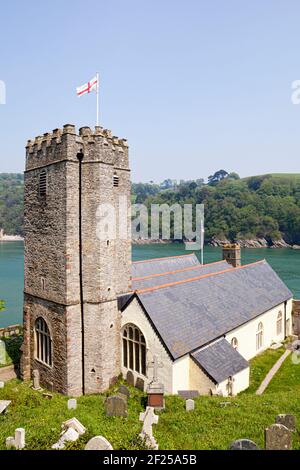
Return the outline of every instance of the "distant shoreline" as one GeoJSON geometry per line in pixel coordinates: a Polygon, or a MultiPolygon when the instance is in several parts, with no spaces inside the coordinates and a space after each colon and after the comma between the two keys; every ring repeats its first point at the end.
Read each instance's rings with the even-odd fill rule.
{"type": "Polygon", "coordinates": [[[7,242],[20,241],[24,241],[24,238],[18,235],[2,235],[4,236],[0,237],[0,242],[7,242]]]}

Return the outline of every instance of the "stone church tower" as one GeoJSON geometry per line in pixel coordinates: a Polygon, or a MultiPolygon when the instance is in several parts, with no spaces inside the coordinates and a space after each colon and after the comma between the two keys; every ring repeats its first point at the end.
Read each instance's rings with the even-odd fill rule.
{"type": "Polygon", "coordinates": [[[87,127],[81,128],[77,136],[74,125],[64,125],[63,130],[57,129],[28,143],[26,151],[25,190],[24,202],[25,250],[24,338],[22,349],[22,375],[25,380],[31,378],[33,370],[38,369],[42,386],[69,395],[77,395],[101,392],[108,388],[120,373],[120,316],[117,303],[117,296],[130,290],[131,247],[130,230],[130,174],[128,158],[128,148],[126,140],[112,136],[111,132],[98,127],[93,131],[87,127]],[[115,214],[116,232],[103,223],[107,212],[115,214]],[[104,227],[100,231],[101,220],[104,227]]]}

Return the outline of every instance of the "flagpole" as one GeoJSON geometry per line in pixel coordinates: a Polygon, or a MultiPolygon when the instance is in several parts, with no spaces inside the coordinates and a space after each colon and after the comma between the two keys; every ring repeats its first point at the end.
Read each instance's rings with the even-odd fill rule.
{"type": "Polygon", "coordinates": [[[96,104],[97,109],[96,112],[96,125],[99,126],[99,75],[98,71],[96,75],[97,79],[97,84],[96,97],[97,95],[96,104]]]}

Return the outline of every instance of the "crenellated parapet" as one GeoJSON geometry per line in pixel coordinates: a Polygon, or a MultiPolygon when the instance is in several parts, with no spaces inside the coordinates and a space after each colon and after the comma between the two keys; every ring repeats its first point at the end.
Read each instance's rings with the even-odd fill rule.
{"type": "Polygon", "coordinates": [[[126,139],[121,139],[113,135],[110,130],[97,126],[93,130],[89,127],[84,127],[80,128],[78,134],[74,125],[67,124],[61,129],[56,129],[50,133],[46,133],[42,136],[38,136],[33,140],[28,140],[26,147],[26,170],[32,170],[64,160],[76,161],[78,151],[83,151],[85,155],[85,161],[99,161],[99,157],[104,162],[112,165],[118,168],[125,169],[129,168],[128,155],[128,144],[126,139]]]}

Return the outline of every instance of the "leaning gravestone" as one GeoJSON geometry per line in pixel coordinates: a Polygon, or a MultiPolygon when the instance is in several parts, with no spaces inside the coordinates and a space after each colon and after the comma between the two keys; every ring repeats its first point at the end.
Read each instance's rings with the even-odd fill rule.
{"type": "Polygon", "coordinates": [[[121,384],[119,387],[118,392],[119,393],[126,396],[128,398],[130,397],[130,393],[128,389],[125,385],[121,384]]]}
{"type": "Polygon", "coordinates": [[[122,397],[117,395],[106,398],[104,406],[105,406],[106,416],[112,416],[127,417],[127,401],[122,397]]]}
{"type": "Polygon", "coordinates": [[[128,371],[126,376],[126,380],[129,385],[134,386],[135,384],[134,376],[132,372],[130,371],[128,371]]]}
{"type": "Polygon", "coordinates": [[[289,430],[293,432],[296,431],[296,423],[295,416],[290,414],[278,414],[276,418],[276,424],[281,424],[288,428],[289,430]]]}
{"type": "Polygon", "coordinates": [[[101,451],[102,450],[113,450],[113,448],[109,441],[102,436],[96,436],[91,439],[88,442],[85,447],[85,450],[101,451]]]}
{"type": "Polygon", "coordinates": [[[248,439],[239,439],[231,443],[228,449],[231,450],[259,450],[259,448],[256,443],[248,439]]]}
{"type": "Polygon", "coordinates": [[[292,450],[292,438],[291,431],[285,426],[281,424],[274,424],[265,430],[265,450],[292,450]]]}
{"type": "Polygon", "coordinates": [[[136,381],[135,387],[143,392],[144,392],[144,388],[145,384],[144,380],[142,378],[138,377],[136,381]]]}
{"type": "Polygon", "coordinates": [[[193,411],[195,408],[195,404],[194,400],[190,399],[187,399],[186,402],[186,411],[193,411]]]}
{"type": "Polygon", "coordinates": [[[4,341],[2,340],[0,340],[0,365],[2,365],[6,364],[6,346],[4,341]]]}
{"type": "Polygon", "coordinates": [[[10,400],[0,400],[0,414],[1,414],[7,411],[7,409],[11,402],[10,400]]]}

